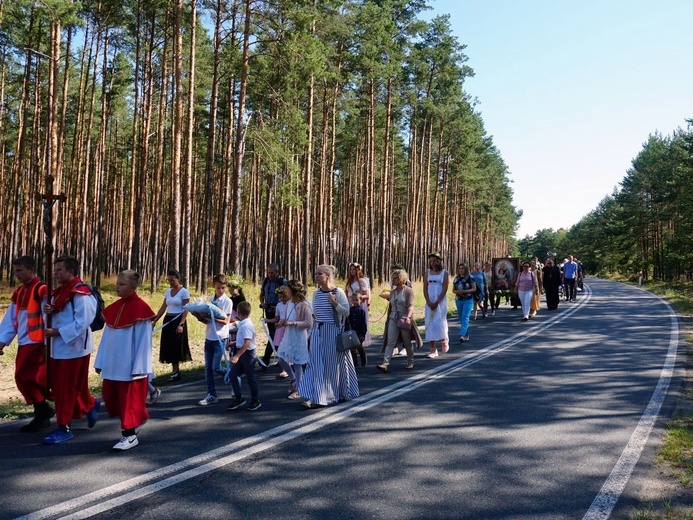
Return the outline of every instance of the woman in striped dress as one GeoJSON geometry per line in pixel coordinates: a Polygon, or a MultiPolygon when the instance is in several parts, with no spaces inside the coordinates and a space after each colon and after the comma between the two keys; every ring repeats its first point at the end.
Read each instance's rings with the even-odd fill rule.
{"type": "Polygon", "coordinates": [[[328,265],[319,265],[315,271],[315,278],[318,288],[313,295],[313,311],[315,317],[310,346],[310,358],[304,375],[297,389],[300,396],[307,400],[301,404],[307,409],[336,403],[341,400],[354,398],[359,395],[358,380],[350,352],[336,352],[336,339],[342,320],[349,314],[349,305],[344,291],[334,286],[334,268],[328,265]]]}

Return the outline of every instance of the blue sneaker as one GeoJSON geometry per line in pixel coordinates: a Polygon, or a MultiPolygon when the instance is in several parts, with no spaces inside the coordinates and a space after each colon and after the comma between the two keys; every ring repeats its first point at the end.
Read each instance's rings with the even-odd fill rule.
{"type": "Polygon", "coordinates": [[[99,407],[100,407],[102,400],[96,397],[95,403],[92,409],[86,414],[89,428],[93,428],[98,420],[99,407]]]}
{"type": "Polygon", "coordinates": [[[64,442],[73,439],[74,436],[71,430],[65,430],[59,426],[48,436],[43,439],[44,444],[56,444],[64,442]]]}

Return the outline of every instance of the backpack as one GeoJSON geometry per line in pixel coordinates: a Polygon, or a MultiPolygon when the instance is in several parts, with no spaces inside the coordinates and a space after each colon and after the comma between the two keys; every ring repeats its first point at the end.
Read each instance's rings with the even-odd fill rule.
{"type": "Polygon", "coordinates": [[[97,305],[97,309],[96,314],[93,320],[90,325],[90,328],[92,332],[100,330],[104,328],[105,324],[105,319],[102,314],[102,313],[105,308],[105,303],[99,289],[95,286],[84,283],[79,283],[74,286],[79,287],[84,286],[88,287],[92,295],[96,299],[97,305]]]}
{"type": "MultiPolygon", "coordinates": [[[[279,274],[274,282],[275,283],[277,288],[287,284],[287,280],[282,277],[279,274]]],[[[272,282],[270,282],[268,277],[265,277],[262,282],[261,287],[261,291],[263,295],[265,294],[265,290],[267,285],[272,282]]]]}
{"type": "Polygon", "coordinates": [[[482,300],[483,299],[482,296],[481,288],[478,283],[477,285],[476,283],[476,291],[473,296],[473,299],[478,302],[482,300]]]}
{"type": "Polygon", "coordinates": [[[42,301],[39,295],[39,291],[41,287],[46,285],[44,281],[39,281],[36,285],[33,292],[33,298],[39,305],[40,306],[42,302],[42,301]]]}
{"type": "MultiPolygon", "coordinates": [[[[479,284],[476,284],[476,291],[474,295],[473,296],[474,300],[478,302],[483,300],[484,299],[481,288],[479,284]]],[[[483,280],[484,286],[486,287],[488,282],[485,273],[481,272],[483,280]]]]}

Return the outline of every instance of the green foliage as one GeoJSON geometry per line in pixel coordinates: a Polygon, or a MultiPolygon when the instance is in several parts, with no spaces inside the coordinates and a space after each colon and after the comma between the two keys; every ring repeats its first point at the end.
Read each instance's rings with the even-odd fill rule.
{"type": "Polygon", "coordinates": [[[517,242],[521,258],[526,259],[536,256],[543,262],[548,256],[549,252],[556,253],[558,258],[564,258],[570,254],[574,254],[569,248],[569,244],[566,240],[567,231],[562,228],[556,231],[551,228],[538,230],[533,237],[527,236],[517,242]]]}
{"type": "MultiPolygon", "coordinates": [[[[452,33],[448,15],[424,21],[419,16],[428,6],[424,0],[259,0],[251,2],[247,91],[240,101],[241,62],[246,1],[200,1],[194,51],[196,72],[194,92],[188,93],[192,3],[182,2],[182,87],[173,89],[173,4],[165,0],[51,0],[44,2],[17,0],[5,3],[0,28],[0,58],[6,74],[2,138],[6,146],[5,172],[11,172],[18,149],[18,122],[23,99],[27,99],[24,117],[24,163],[21,168],[35,171],[45,135],[47,59],[36,52],[27,56],[25,47],[46,54],[51,19],[60,20],[63,32],[59,85],[67,76],[67,99],[60,97],[58,111],[65,110],[63,185],[72,193],[85,192],[90,199],[103,191],[99,185],[108,171],[104,213],[118,229],[131,230],[137,181],[146,179],[143,198],[147,207],[156,201],[161,234],[154,236],[150,222],[142,223],[142,241],[152,262],[167,262],[151,252],[165,249],[158,241],[173,228],[171,200],[180,175],[172,166],[174,106],[187,106],[188,97],[193,95],[191,219],[197,220],[208,210],[200,208],[208,176],[205,157],[211,157],[213,192],[238,195],[240,219],[273,211],[295,220],[281,227],[285,236],[275,242],[288,254],[299,249],[290,243],[305,227],[297,210],[306,204],[333,204],[326,216],[333,231],[341,226],[339,208],[368,199],[369,222],[379,221],[380,229],[351,241],[364,242],[357,254],[370,254],[386,241],[404,243],[397,223],[406,222],[413,199],[418,198],[420,212],[449,213],[462,205],[458,221],[470,219],[484,234],[483,253],[510,246],[520,213],[513,206],[508,170],[463,84],[473,73],[463,46],[452,33]],[[218,102],[214,129],[209,127],[215,60],[218,67],[218,102]],[[234,172],[234,147],[243,137],[243,159],[239,179],[226,183],[234,172]],[[245,134],[237,135],[237,117],[241,101],[245,103],[245,134]],[[398,195],[388,216],[380,203],[393,188],[398,195]],[[334,191],[316,203],[316,187],[331,186],[334,191]],[[207,137],[215,129],[214,149],[208,154],[207,137]],[[218,42],[211,30],[219,19],[218,42]],[[28,89],[21,89],[28,69],[28,89]],[[111,196],[112,191],[125,196],[123,201],[111,196]]],[[[102,245],[93,215],[84,216],[84,236],[71,236],[71,247],[86,244],[88,263],[96,262],[94,249],[102,245]]],[[[104,270],[129,261],[127,252],[109,251],[124,244],[108,244],[104,270]]],[[[229,211],[225,200],[214,207],[211,226],[221,230],[221,213],[229,211]]],[[[278,256],[272,245],[260,248],[263,254],[278,256]]],[[[127,233],[103,240],[130,241],[127,233]]],[[[0,184],[13,178],[0,171],[0,184]]],[[[162,269],[146,260],[148,270],[162,269]]],[[[315,251],[309,257],[325,256],[325,251],[315,251]]],[[[187,153],[187,132],[182,143],[187,153]]]]}
{"type": "MultiPolygon", "coordinates": [[[[647,278],[670,281],[689,280],[693,277],[693,216],[690,210],[693,204],[693,120],[688,120],[688,130],[677,129],[670,137],[656,133],[649,136],[620,185],[611,195],[605,197],[596,208],[570,229],[563,238],[549,243],[560,255],[572,254],[581,259],[588,272],[595,274],[617,273],[627,276],[642,270],[647,278]]],[[[521,252],[543,251],[548,237],[541,230],[533,237],[526,237],[519,243],[521,252]]]]}

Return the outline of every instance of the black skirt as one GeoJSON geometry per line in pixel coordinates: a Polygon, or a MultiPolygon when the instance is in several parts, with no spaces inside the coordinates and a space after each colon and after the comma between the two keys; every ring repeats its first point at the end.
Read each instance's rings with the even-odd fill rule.
{"type": "Polygon", "coordinates": [[[180,323],[182,316],[175,317],[175,315],[170,314],[166,314],[164,318],[164,323],[169,323],[161,330],[160,351],[159,362],[167,364],[181,362],[192,361],[188,340],[187,323],[183,323],[183,332],[177,335],[176,330],[180,323]]]}

